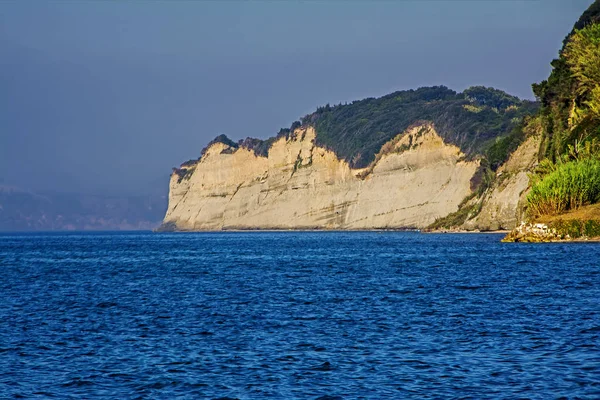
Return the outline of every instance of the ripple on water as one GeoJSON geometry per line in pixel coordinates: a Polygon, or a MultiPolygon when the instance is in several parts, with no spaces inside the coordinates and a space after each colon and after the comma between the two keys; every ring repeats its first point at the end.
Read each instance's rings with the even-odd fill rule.
{"type": "Polygon", "coordinates": [[[391,232],[289,232],[231,233],[185,234],[102,234],[0,235],[0,256],[2,301],[0,305],[0,398],[192,398],[225,399],[302,398],[326,400],[360,398],[600,398],[600,270],[594,261],[600,259],[599,245],[545,246],[500,244],[498,235],[443,235],[391,232]]]}

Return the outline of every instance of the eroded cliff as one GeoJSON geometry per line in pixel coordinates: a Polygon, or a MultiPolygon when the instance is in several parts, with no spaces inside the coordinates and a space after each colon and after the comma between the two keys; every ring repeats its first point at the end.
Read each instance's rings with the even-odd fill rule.
{"type": "Polygon", "coordinates": [[[480,199],[481,205],[479,213],[471,219],[465,222],[462,228],[469,230],[475,229],[484,231],[507,230],[513,229],[522,221],[524,211],[526,194],[530,184],[529,174],[538,163],[538,155],[541,137],[537,135],[528,138],[517,149],[503,165],[498,168],[494,182],[489,191],[480,199]]]}
{"type": "Polygon", "coordinates": [[[456,211],[460,203],[471,191],[470,182],[479,165],[478,160],[468,161],[458,147],[445,143],[431,124],[421,124],[410,128],[384,145],[374,161],[368,168],[352,169],[346,161],[340,159],[331,151],[315,145],[316,132],[311,126],[298,128],[287,137],[280,137],[271,145],[266,158],[243,146],[235,148],[226,143],[213,143],[197,162],[184,164],[171,175],[169,205],[162,229],[173,230],[278,229],[342,229],[419,228],[426,227],[436,219],[456,211]]]}

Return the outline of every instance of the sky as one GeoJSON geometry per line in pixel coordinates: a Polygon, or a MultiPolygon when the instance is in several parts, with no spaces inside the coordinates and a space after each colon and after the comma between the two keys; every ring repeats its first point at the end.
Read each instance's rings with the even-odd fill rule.
{"type": "Polygon", "coordinates": [[[306,1],[37,1],[0,0],[0,183],[37,191],[101,194],[142,194],[160,187],[167,191],[167,180],[172,168],[199,155],[206,143],[222,132],[235,140],[251,137],[267,138],[324,103],[335,104],[423,86],[445,85],[459,92],[472,85],[493,86],[523,98],[533,98],[530,85],[546,78],[565,36],[592,0],[522,0],[306,1]]]}

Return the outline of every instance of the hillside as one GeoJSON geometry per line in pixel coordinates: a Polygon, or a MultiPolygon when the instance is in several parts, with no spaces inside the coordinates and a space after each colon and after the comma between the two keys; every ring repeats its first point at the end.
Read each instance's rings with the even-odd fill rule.
{"type": "Polygon", "coordinates": [[[475,86],[459,94],[443,86],[391,93],[378,99],[367,99],[344,105],[320,107],[274,137],[264,140],[248,138],[235,143],[223,134],[210,142],[197,160],[191,160],[174,169],[170,186],[169,207],[162,226],[163,230],[283,229],[375,229],[424,228],[438,218],[453,212],[472,191],[487,185],[491,169],[497,168],[524,138],[522,127],[526,118],[537,110],[537,103],[518,99],[496,89],[475,86]]]}
{"type": "Polygon", "coordinates": [[[428,121],[434,124],[437,131],[446,143],[457,145],[467,156],[481,155],[486,151],[496,138],[508,135],[512,130],[516,128],[524,116],[533,113],[537,106],[534,102],[521,100],[496,89],[480,87],[472,87],[459,94],[445,87],[432,87],[392,93],[380,98],[371,98],[333,107],[320,107],[317,112],[306,117],[303,121],[314,124],[317,132],[316,143],[330,149],[346,161],[354,168],[362,168],[371,163],[382,145],[417,121],[428,121]]]}
{"type": "MultiPolygon", "coordinates": [[[[558,56],[551,64],[553,69],[548,79],[532,86],[541,106],[537,115],[527,121],[523,129],[540,142],[535,162],[530,162],[519,173],[528,173],[529,182],[520,196],[517,212],[522,219],[535,223],[549,223],[549,230],[556,229],[556,237],[596,235],[600,220],[592,213],[578,211],[596,209],[594,205],[600,202],[600,1],[595,1],[575,24],[573,30],[565,39],[558,56]]],[[[521,226],[508,240],[521,240],[532,232],[521,226]]],[[[544,240],[535,237],[534,241],[544,240]]]]}
{"type": "Polygon", "coordinates": [[[386,143],[369,169],[355,169],[331,151],[315,144],[316,134],[314,127],[300,127],[287,137],[281,137],[272,144],[267,157],[257,155],[251,150],[218,142],[211,144],[198,162],[185,164],[171,178],[168,209],[161,230],[293,229],[392,229],[425,227],[440,216],[455,211],[462,199],[471,192],[471,181],[480,165],[478,160],[469,161],[457,146],[446,144],[429,122],[413,126],[386,143]]]}
{"type": "Polygon", "coordinates": [[[579,146],[587,142],[591,143],[600,137],[600,50],[599,46],[600,36],[600,2],[596,1],[582,16],[575,26],[574,30],[566,39],[557,59],[551,62],[553,69],[548,79],[538,84],[533,84],[533,91],[541,103],[540,116],[543,122],[544,130],[541,154],[554,163],[559,162],[564,155],[570,152],[569,146],[579,146]]]}
{"type": "Polygon", "coordinates": [[[560,214],[600,202],[600,2],[596,1],[582,16],[566,39],[557,59],[552,62],[553,70],[548,79],[532,86],[541,103],[539,116],[543,129],[540,151],[540,166],[533,171],[533,184],[527,199],[527,210],[530,218],[537,219],[560,214]]]}
{"type": "Polygon", "coordinates": [[[548,80],[532,85],[538,102],[522,100],[496,89],[476,86],[459,93],[442,86],[395,92],[379,98],[370,98],[336,106],[324,105],[267,140],[249,138],[235,142],[223,135],[210,142],[197,160],[191,160],[174,169],[171,180],[169,206],[162,228],[176,230],[229,229],[340,229],[419,228],[485,230],[512,229],[522,220],[565,212],[600,201],[600,156],[600,6],[597,0],[582,16],[566,39],[548,80]],[[450,173],[445,180],[434,179],[442,170],[450,173]]]}
{"type": "MultiPolygon", "coordinates": [[[[437,87],[425,87],[414,90],[398,91],[379,98],[369,98],[339,105],[318,107],[314,113],[305,116],[299,121],[294,122],[290,128],[281,129],[276,136],[264,140],[252,138],[247,138],[236,143],[224,135],[217,136],[208,146],[216,142],[224,143],[233,148],[242,147],[253,150],[257,155],[266,156],[273,143],[281,137],[288,137],[296,128],[312,126],[316,130],[316,144],[334,152],[339,158],[348,162],[351,168],[364,168],[374,161],[376,155],[385,143],[414,124],[425,121],[434,123],[438,133],[447,143],[456,145],[470,157],[485,154],[494,144],[498,138],[507,137],[519,128],[524,117],[535,113],[538,107],[537,103],[517,98],[497,89],[481,87],[471,87],[460,94],[443,86],[437,87]]],[[[507,153],[499,156],[506,157],[507,153]]]]}

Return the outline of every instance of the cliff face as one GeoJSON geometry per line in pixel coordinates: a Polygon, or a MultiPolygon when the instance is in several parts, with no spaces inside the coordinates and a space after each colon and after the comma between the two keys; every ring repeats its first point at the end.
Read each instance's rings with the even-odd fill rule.
{"type": "Polygon", "coordinates": [[[315,145],[315,132],[312,127],[296,129],[288,138],[280,137],[270,148],[267,157],[257,156],[253,151],[243,147],[234,148],[225,143],[213,143],[196,163],[187,163],[171,175],[169,204],[162,228],[168,230],[278,229],[362,229],[385,228],[424,228],[437,218],[456,211],[460,203],[470,192],[470,181],[479,166],[479,161],[466,161],[459,148],[445,143],[429,123],[410,128],[387,143],[369,168],[353,169],[331,151],[315,145]]]}
{"type": "Polygon", "coordinates": [[[322,107],[266,140],[248,138],[236,143],[224,136],[215,138],[198,161],[184,163],[171,177],[168,211],[161,228],[165,230],[285,229],[345,229],[412,228],[486,230],[512,229],[523,219],[527,193],[530,188],[529,173],[543,174],[544,170],[536,170],[538,160],[546,157],[545,163],[574,163],[600,153],[599,121],[600,97],[597,49],[600,0],[596,0],[576,25],[576,29],[566,40],[558,59],[552,62],[553,70],[548,80],[533,86],[540,103],[522,100],[495,89],[475,86],[458,93],[442,86],[395,92],[379,98],[368,98],[348,104],[322,107]]]}
{"type": "Polygon", "coordinates": [[[498,168],[495,181],[489,193],[483,197],[481,210],[478,215],[464,224],[463,228],[470,230],[477,229],[486,231],[495,230],[508,230],[513,229],[522,221],[526,194],[529,187],[529,178],[528,173],[533,170],[538,163],[538,155],[541,137],[538,135],[529,137],[526,141],[522,143],[504,164],[498,168]]]}

